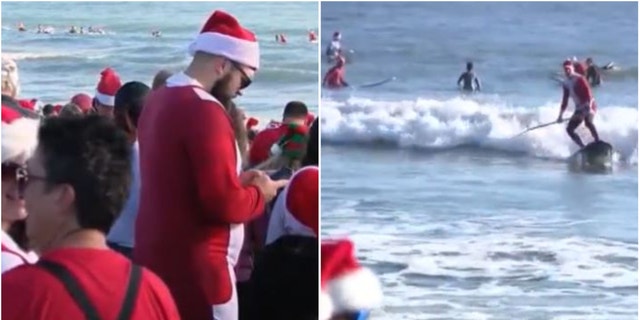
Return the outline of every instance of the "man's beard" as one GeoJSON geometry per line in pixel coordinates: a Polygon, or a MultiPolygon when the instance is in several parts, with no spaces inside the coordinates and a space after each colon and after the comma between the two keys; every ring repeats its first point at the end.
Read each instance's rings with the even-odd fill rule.
{"type": "Polygon", "coordinates": [[[222,78],[218,81],[216,83],[211,90],[210,94],[220,102],[227,111],[229,111],[229,107],[235,95],[228,90],[229,81],[230,83],[231,74],[229,73],[222,78]]]}

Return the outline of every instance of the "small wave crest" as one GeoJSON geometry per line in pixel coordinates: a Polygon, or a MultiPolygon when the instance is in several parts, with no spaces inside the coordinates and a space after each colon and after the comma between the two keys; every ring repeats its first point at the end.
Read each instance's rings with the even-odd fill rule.
{"type": "MultiPolygon", "coordinates": [[[[511,106],[497,102],[480,102],[464,98],[442,99],[419,98],[415,100],[386,101],[352,97],[345,101],[323,100],[322,138],[324,142],[339,144],[389,144],[404,148],[411,148],[441,150],[470,146],[486,149],[529,154],[536,157],[551,159],[565,159],[578,149],[566,134],[564,125],[553,125],[516,136],[528,128],[552,121],[557,117],[558,103],[549,103],[536,108],[511,106]]],[[[600,106],[595,121],[601,139],[610,142],[615,148],[618,161],[637,165],[638,115],[637,107],[621,106],[600,106]]],[[[582,126],[576,131],[586,142],[591,140],[588,130],[582,126]]],[[[570,111],[564,114],[566,118],[571,115],[570,111]]]]}

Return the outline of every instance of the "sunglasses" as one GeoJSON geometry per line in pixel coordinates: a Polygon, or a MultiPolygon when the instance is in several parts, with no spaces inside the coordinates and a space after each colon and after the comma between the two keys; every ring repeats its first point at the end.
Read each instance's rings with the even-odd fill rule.
{"type": "Polygon", "coordinates": [[[236,70],[237,69],[241,74],[242,78],[241,83],[240,90],[247,88],[252,82],[252,80],[246,73],[238,63],[232,61],[232,64],[236,70]]]}
{"type": "MultiPolygon", "coordinates": [[[[19,196],[22,198],[27,187],[30,181],[46,181],[47,177],[30,174],[25,166],[16,166],[15,170],[13,170],[12,174],[17,184],[19,196]]],[[[5,168],[4,164],[2,168],[3,181],[5,177],[5,168]]]]}
{"type": "Polygon", "coordinates": [[[13,163],[3,163],[1,167],[2,181],[16,181],[17,179],[17,171],[23,166],[13,163]]]}

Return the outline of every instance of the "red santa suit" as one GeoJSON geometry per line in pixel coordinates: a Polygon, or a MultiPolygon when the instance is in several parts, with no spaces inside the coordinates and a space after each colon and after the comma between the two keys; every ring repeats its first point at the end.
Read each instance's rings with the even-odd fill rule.
{"type": "MultiPolygon", "coordinates": [[[[569,98],[571,97],[575,105],[575,113],[573,114],[585,115],[589,113],[595,113],[596,109],[595,100],[591,91],[591,89],[585,77],[577,73],[572,72],[572,74],[562,82],[563,96],[561,106],[561,110],[565,110],[567,106],[569,98]]],[[[562,65],[566,68],[570,68],[573,71],[573,67],[571,61],[567,61],[562,65]]]]}
{"type": "Polygon", "coordinates": [[[324,82],[327,88],[333,89],[337,89],[345,87],[347,85],[344,79],[345,73],[345,68],[344,70],[345,62],[345,58],[338,54],[336,65],[333,67],[326,73],[324,82]]]}
{"type": "MultiPolygon", "coordinates": [[[[152,92],[141,115],[138,133],[140,150],[141,190],[140,205],[135,232],[134,260],[154,271],[169,287],[183,319],[198,320],[236,320],[238,316],[234,269],[244,237],[243,224],[259,216],[264,210],[264,199],[256,186],[243,186],[238,178],[241,168],[241,157],[235,138],[231,120],[221,103],[208,93],[198,81],[181,72],[167,79],[167,85],[152,92]]],[[[201,51],[219,55],[256,69],[259,64],[258,45],[253,34],[239,25],[234,17],[217,10],[211,16],[190,48],[190,53],[201,51]]]]}

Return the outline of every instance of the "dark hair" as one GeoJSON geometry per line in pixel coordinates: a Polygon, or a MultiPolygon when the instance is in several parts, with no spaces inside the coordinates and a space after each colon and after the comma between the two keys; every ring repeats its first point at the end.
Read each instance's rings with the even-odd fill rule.
{"type": "Polygon", "coordinates": [[[137,127],[138,121],[144,105],[145,99],[150,90],[150,88],[144,83],[136,81],[132,81],[124,84],[116,93],[114,101],[114,111],[121,110],[130,118],[134,126],[137,127]]]}
{"type": "Polygon", "coordinates": [[[43,156],[43,162],[46,173],[48,185],[69,184],[74,189],[75,195],[76,218],[81,227],[87,229],[96,229],[107,233],[123,207],[128,196],[131,180],[131,148],[123,131],[118,128],[110,119],[96,115],[76,116],[46,118],[39,130],[38,136],[39,142],[39,149],[43,156]]]}
{"type": "Polygon", "coordinates": [[[62,107],[59,113],[59,116],[63,117],[76,116],[80,116],[84,115],[83,111],[82,110],[77,104],[73,103],[68,103],[62,107]]]}
{"type": "Polygon", "coordinates": [[[319,141],[319,137],[318,132],[319,128],[319,118],[316,118],[312,124],[310,128],[307,143],[307,147],[305,157],[302,162],[302,166],[311,166],[309,165],[318,166],[319,164],[318,157],[319,141]]]}
{"type": "Polygon", "coordinates": [[[469,70],[473,69],[473,62],[467,62],[466,66],[467,70],[469,70]]]}
{"type": "Polygon", "coordinates": [[[299,118],[306,117],[308,113],[308,109],[306,105],[302,102],[298,101],[290,101],[285,107],[283,113],[283,118],[293,117],[295,118],[299,118]]]}
{"type": "Polygon", "coordinates": [[[42,111],[43,116],[50,116],[54,111],[54,105],[50,104],[47,104],[43,106],[42,111]]]}
{"type": "Polygon", "coordinates": [[[152,90],[154,90],[160,87],[165,85],[168,78],[172,76],[172,73],[169,71],[164,69],[157,72],[152,81],[152,90]]]}

